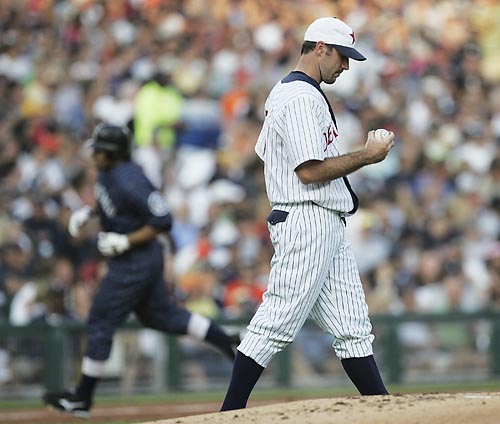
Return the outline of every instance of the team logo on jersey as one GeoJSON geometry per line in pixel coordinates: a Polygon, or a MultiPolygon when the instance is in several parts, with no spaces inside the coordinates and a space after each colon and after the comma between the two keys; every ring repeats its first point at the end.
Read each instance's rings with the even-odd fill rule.
{"type": "Polygon", "coordinates": [[[167,202],[163,195],[157,191],[154,191],[149,194],[147,201],[150,212],[154,215],[159,217],[167,215],[169,212],[169,207],[167,202]]]}
{"type": "Polygon", "coordinates": [[[330,125],[327,132],[324,132],[323,134],[325,142],[324,152],[325,151],[326,151],[329,145],[333,143],[334,139],[338,138],[338,134],[335,130],[333,126],[334,125],[330,125]]]}
{"type": "Polygon", "coordinates": [[[116,214],[116,208],[111,199],[105,187],[101,183],[96,183],[94,190],[96,199],[105,215],[109,218],[113,218],[116,214]]]}

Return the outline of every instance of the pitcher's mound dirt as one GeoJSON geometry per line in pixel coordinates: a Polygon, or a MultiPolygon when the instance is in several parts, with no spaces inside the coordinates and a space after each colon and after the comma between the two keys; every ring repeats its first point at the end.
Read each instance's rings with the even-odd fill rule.
{"type": "Polygon", "coordinates": [[[298,401],[250,408],[243,410],[207,414],[156,421],[155,424],[267,424],[271,423],[292,424],[386,424],[390,423],[413,424],[496,424],[500,423],[500,393],[461,393],[459,394],[411,394],[384,396],[335,398],[298,401]]]}

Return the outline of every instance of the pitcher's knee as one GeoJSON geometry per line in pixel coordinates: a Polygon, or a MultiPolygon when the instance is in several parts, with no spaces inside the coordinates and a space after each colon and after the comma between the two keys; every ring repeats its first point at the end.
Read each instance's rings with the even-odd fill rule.
{"type": "Polygon", "coordinates": [[[364,336],[356,337],[350,336],[352,337],[337,338],[334,340],[333,347],[338,358],[342,360],[342,359],[346,359],[358,357],[365,357],[373,354],[373,348],[372,344],[375,337],[371,334],[364,336]]]}
{"type": "Polygon", "coordinates": [[[285,349],[292,341],[288,339],[283,340],[262,336],[248,332],[247,332],[245,336],[238,347],[238,350],[245,355],[251,358],[260,365],[264,367],[267,367],[276,354],[285,349]]]}

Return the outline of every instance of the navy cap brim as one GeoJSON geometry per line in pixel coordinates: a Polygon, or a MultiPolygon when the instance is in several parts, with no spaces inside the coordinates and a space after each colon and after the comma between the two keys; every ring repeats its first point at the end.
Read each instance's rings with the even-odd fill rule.
{"type": "Polygon", "coordinates": [[[334,48],[342,55],[357,61],[362,61],[366,60],[366,57],[360,53],[360,52],[353,48],[344,46],[337,45],[333,45],[334,48]]]}

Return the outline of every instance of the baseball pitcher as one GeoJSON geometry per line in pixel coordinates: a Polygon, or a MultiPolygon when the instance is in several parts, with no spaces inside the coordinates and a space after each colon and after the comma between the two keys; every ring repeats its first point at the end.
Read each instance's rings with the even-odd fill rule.
{"type": "Polygon", "coordinates": [[[333,84],[349,67],[350,59],[361,61],[366,59],[355,47],[355,34],[349,26],[337,18],[327,17],[315,20],[306,30],[300,59],[295,70],[276,84],[270,93],[265,104],[265,120],[255,148],[257,155],[263,160],[266,189],[272,210],[268,217],[268,226],[275,253],[272,259],[268,286],[261,304],[247,328],[246,334],[239,346],[229,387],[221,411],[244,408],[255,384],[274,356],[294,340],[307,318],[311,318],[326,332],[335,336],[333,348],[349,377],[362,395],[388,394],[373,356],[372,343],[374,338],[359,273],[349,244],[345,236],[345,217],[355,213],[359,202],[346,176],[361,167],[381,161],[386,157],[394,143],[394,133],[369,131],[365,145],[361,150],[343,155],[339,153],[340,131],[331,107],[319,83],[333,84]]]}

